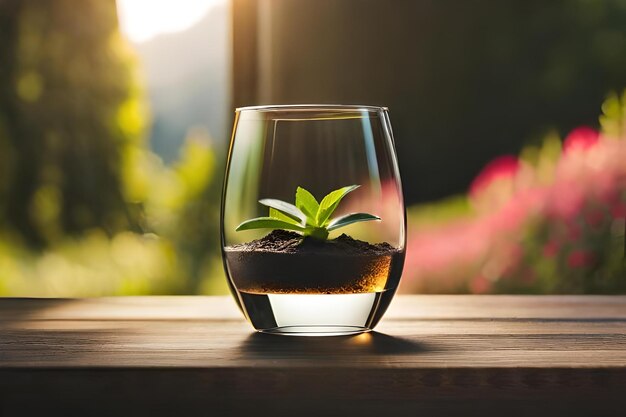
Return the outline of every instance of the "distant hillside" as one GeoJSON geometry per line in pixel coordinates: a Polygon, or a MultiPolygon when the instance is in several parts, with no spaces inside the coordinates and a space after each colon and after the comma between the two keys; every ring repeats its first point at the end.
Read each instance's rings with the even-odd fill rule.
{"type": "Polygon", "coordinates": [[[166,162],[177,158],[179,147],[183,142],[188,129],[195,126],[206,127],[218,146],[226,144],[228,133],[230,80],[229,75],[229,23],[227,4],[219,4],[210,9],[205,17],[195,25],[187,30],[172,34],[162,35],[144,43],[135,46],[141,60],[146,80],[153,120],[150,142],[152,147],[166,162]]]}

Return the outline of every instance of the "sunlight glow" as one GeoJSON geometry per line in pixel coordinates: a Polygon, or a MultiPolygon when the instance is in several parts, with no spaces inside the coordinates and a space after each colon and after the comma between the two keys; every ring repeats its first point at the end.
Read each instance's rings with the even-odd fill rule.
{"type": "Polygon", "coordinates": [[[144,42],[160,34],[176,32],[186,29],[201,19],[212,6],[223,2],[227,0],[117,0],[117,5],[121,31],[131,42],[137,43],[144,42]]]}

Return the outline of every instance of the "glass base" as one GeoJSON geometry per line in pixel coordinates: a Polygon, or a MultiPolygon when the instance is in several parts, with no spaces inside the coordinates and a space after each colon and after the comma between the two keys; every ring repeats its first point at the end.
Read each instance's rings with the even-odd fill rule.
{"type": "Polygon", "coordinates": [[[380,292],[348,294],[264,294],[240,292],[239,295],[248,318],[257,331],[270,334],[313,336],[348,335],[361,333],[371,330],[375,324],[376,313],[381,303],[381,298],[386,291],[380,292]]]}
{"type": "Polygon", "coordinates": [[[285,326],[272,329],[257,330],[260,332],[265,334],[269,334],[289,336],[344,336],[360,334],[361,333],[371,331],[371,329],[366,327],[352,326],[285,326]]]}

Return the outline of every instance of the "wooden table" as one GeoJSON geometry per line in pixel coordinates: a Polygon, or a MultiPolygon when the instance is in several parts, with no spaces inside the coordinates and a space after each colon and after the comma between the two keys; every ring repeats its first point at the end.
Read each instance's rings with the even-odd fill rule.
{"type": "Polygon", "coordinates": [[[253,333],[229,297],[142,297],[85,299],[0,299],[0,416],[27,415],[114,415],[213,415],[366,416],[539,415],[626,416],[626,296],[398,296],[376,332],[350,337],[310,338],[271,336],[253,333]]]}

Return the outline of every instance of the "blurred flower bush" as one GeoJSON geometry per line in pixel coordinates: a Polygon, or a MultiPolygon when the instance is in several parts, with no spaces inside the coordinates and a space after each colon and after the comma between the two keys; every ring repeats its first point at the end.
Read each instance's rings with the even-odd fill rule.
{"type": "MultiPolygon", "coordinates": [[[[179,161],[171,167],[164,166],[159,158],[147,150],[138,148],[132,150],[132,161],[125,161],[124,192],[130,208],[136,210],[140,231],[125,230],[111,234],[98,227],[88,229],[79,234],[57,236],[46,246],[38,249],[24,243],[20,235],[5,229],[0,239],[0,295],[21,296],[90,296],[107,295],[217,293],[226,291],[218,249],[218,208],[214,178],[215,166],[214,155],[202,131],[190,134],[179,161]]],[[[45,206],[50,204],[43,195],[40,205],[45,206]]]]}
{"type": "Polygon", "coordinates": [[[555,134],[548,135],[540,146],[529,146],[518,156],[502,156],[489,163],[474,180],[467,195],[429,206],[418,206],[409,210],[409,234],[403,292],[453,293],[458,292],[485,293],[622,293],[626,291],[625,231],[626,203],[626,92],[621,98],[613,94],[604,102],[599,132],[587,126],[574,129],[562,142],[555,134]]]}

